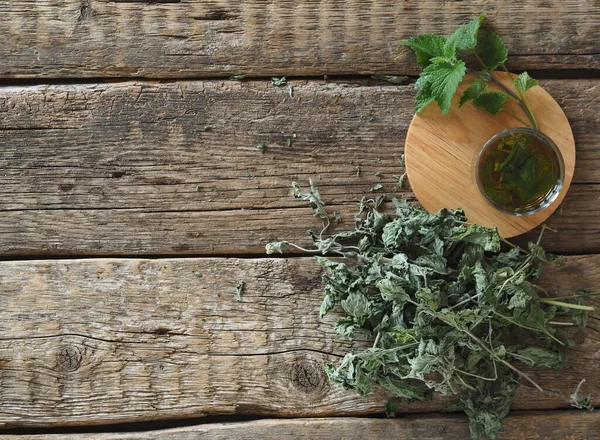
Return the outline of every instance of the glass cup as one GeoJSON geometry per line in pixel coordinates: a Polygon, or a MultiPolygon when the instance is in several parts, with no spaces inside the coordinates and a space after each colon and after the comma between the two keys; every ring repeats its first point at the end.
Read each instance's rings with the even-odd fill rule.
{"type": "Polygon", "coordinates": [[[498,210],[511,215],[520,216],[530,215],[536,213],[552,204],[557,198],[563,186],[565,170],[564,161],[561,153],[557,146],[550,138],[539,131],[534,129],[522,127],[508,129],[498,133],[489,139],[482,148],[477,158],[476,171],[476,178],[478,187],[481,193],[488,202],[498,210]],[[552,163],[552,171],[555,175],[553,184],[545,194],[540,195],[533,203],[529,203],[523,206],[516,206],[507,204],[503,204],[493,200],[486,189],[482,174],[483,168],[486,158],[491,149],[495,148],[504,141],[518,134],[525,135],[528,140],[537,144],[538,148],[545,148],[546,152],[552,163]]]}

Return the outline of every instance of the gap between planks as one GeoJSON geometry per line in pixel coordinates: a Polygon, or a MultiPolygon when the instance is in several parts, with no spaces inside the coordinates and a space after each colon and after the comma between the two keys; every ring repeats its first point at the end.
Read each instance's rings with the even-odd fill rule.
{"type": "MultiPolygon", "coordinates": [[[[170,440],[227,440],[231,439],[296,440],[332,440],[336,439],[353,440],[375,439],[432,440],[463,440],[469,436],[468,420],[464,416],[456,414],[444,414],[446,415],[406,416],[395,419],[355,418],[264,419],[240,421],[227,421],[194,425],[191,421],[182,422],[181,426],[177,427],[159,422],[131,426],[132,430],[115,428],[111,431],[103,431],[111,427],[103,427],[92,431],[78,432],[76,427],[70,430],[39,432],[35,433],[23,431],[19,434],[11,433],[0,435],[1,440],[149,440],[153,439],[170,440]],[[154,425],[153,431],[146,428],[154,425]]],[[[595,412],[557,411],[540,412],[512,412],[504,421],[498,440],[523,440],[527,439],[550,440],[596,440],[600,435],[600,414],[595,412]]]]}
{"type": "MultiPolygon", "coordinates": [[[[103,83],[118,83],[135,81],[148,82],[174,83],[181,81],[216,81],[231,80],[229,74],[219,76],[193,76],[182,78],[176,76],[155,78],[151,77],[94,77],[90,78],[82,77],[51,77],[29,78],[6,78],[0,77],[0,87],[59,85],[69,85],[103,83]]],[[[374,77],[378,75],[392,75],[408,77],[406,84],[415,84],[419,72],[413,72],[402,74],[388,72],[375,74],[347,74],[286,76],[288,82],[303,80],[310,81],[322,81],[330,83],[363,83],[367,85],[389,85],[393,83],[374,77]]],[[[600,79],[600,69],[552,69],[546,70],[526,69],[530,76],[538,80],[557,80],[600,79]]],[[[266,76],[246,76],[241,82],[256,81],[271,82],[272,78],[283,76],[274,73],[266,76]]],[[[525,69],[514,69],[513,73],[522,73],[525,69]]]]}

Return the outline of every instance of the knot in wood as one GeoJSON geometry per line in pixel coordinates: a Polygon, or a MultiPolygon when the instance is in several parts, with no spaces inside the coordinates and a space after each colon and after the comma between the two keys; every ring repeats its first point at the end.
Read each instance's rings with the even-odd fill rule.
{"type": "Polygon", "coordinates": [[[292,365],[291,370],[291,380],[294,387],[299,390],[307,394],[314,393],[323,389],[326,382],[325,374],[321,366],[315,362],[310,360],[300,360],[292,365]]]}
{"type": "Polygon", "coordinates": [[[58,363],[58,368],[63,371],[73,371],[77,370],[80,366],[82,361],[82,354],[79,348],[75,346],[71,345],[67,345],[60,347],[57,357],[58,363]]]}

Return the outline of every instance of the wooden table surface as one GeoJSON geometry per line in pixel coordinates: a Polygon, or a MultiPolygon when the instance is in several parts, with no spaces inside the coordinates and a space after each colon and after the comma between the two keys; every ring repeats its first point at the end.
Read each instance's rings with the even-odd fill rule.
{"type": "MultiPolygon", "coordinates": [[[[341,438],[462,439],[469,437],[466,417],[439,413],[451,398],[405,406],[406,416],[395,420],[380,418],[387,395],[381,390],[366,398],[329,386],[321,367],[365,342],[348,342],[332,332],[333,318],[317,319],[321,296],[320,267],[307,257],[266,258],[264,243],[277,238],[308,244],[306,230],[320,226],[306,205],[291,198],[290,183],[316,179],[324,198],[350,222],[356,201],[378,182],[387,196],[414,199],[410,189],[394,190],[407,129],[413,113],[413,85],[395,85],[370,78],[379,74],[416,75],[415,59],[397,42],[420,33],[446,33],[483,12],[510,48],[509,70],[529,70],[560,103],[571,123],[577,146],[577,163],[571,190],[548,225],[560,231],[544,238],[547,250],[568,255],[565,264],[548,272],[543,281],[553,292],[582,286],[598,289],[600,277],[600,2],[596,0],[464,1],[420,0],[24,0],[0,2],[0,391],[0,437],[8,439],[329,439],[341,438]],[[271,76],[291,77],[286,86],[273,86],[271,76]],[[247,283],[239,302],[235,293],[239,279],[247,283]],[[233,74],[246,74],[244,82],[228,80],[233,74]]],[[[502,433],[502,439],[600,439],[600,413],[574,411],[562,400],[520,388],[502,433]]],[[[581,378],[587,379],[583,392],[600,395],[600,314],[596,311],[585,330],[576,333],[565,369],[561,373],[533,370],[529,373],[545,388],[568,395],[581,378]]]]}

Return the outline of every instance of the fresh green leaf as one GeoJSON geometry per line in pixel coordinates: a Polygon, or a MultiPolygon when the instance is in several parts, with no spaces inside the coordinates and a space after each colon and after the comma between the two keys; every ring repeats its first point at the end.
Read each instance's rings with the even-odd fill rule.
{"type": "Polygon", "coordinates": [[[477,98],[487,89],[487,83],[483,78],[479,78],[472,83],[463,93],[460,100],[459,107],[463,105],[468,101],[473,100],[477,98]]]}
{"type": "Polygon", "coordinates": [[[456,42],[448,39],[445,43],[444,46],[443,50],[443,54],[440,58],[446,59],[452,63],[456,62],[457,58],[457,55],[456,50],[457,52],[456,42]]]}
{"type": "Polygon", "coordinates": [[[486,16],[480,15],[479,17],[460,27],[447,39],[452,42],[453,42],[458,50],[465,51],[471,51],[477,46],[477,38],[480,26],[486,16]]]}
{"type": "Polygon", "coordinates": [[[514,79],[513,83],[517,89],[524,93],[531,88],[538,85],[538,81],[530,77],[526,71],[519,75],[514,79]]]}
{"type": "Polygon", "coordinates": [[[421,113],[423,109],[433,102],[434,102],[434,98],[432,94],[431,87],[430,83],[423,84],[421,89],[419,89],[415,98],[415,110],[417,114],[421,113]]]}
{"type": "Polygon", "coordinates": [[[501,111],[508,97],[505,93],[493,91],[494,92],[486,92],[481,94],[474,99],[473,102],[475,105],[484,109],[489,113],[495,115],[501,111]]]}
{"type": "Polygon", "coordinates": [[[477,54],[483,63],[486,70],[491,71],[501,66],[506,62],[508,55],[508,50],[500,37],[495,33],[491,31],[484,31],[479,36],[478,43],[476,49],[477,54]]]}
{"type": "Polygon", "coordinates": [[[539,165],[539,161],[534,157],[529,157],[526,161],[520,173],[520,177],[524,184],[524,187],[529,190],[533,190],[538,182],[543,171],[539,165]]]}
{"type": "Polygon", "coordinates": [[[433,58],[430,65],[425,68],[422,74],[426,81],[429,85],[431,93],[431,97],[436,101],[441,110],[442,114],[447,114],[450,108],[452,99],[460,83],[466,72],[466,66],[464,62],[460,60],[453,63],[444,58],[433,58]]]}
{"type": "Polygon", "coordinates": [[[445,47],[447,40],[445,37],[438,35],[430,35],[424,34],[405,41],[403,44],[411,48],[415,53],[417,57],[417,62],[421,68],[427,67],[431,58],[438,57],[443,57],[445,54],[445,47]]]}

